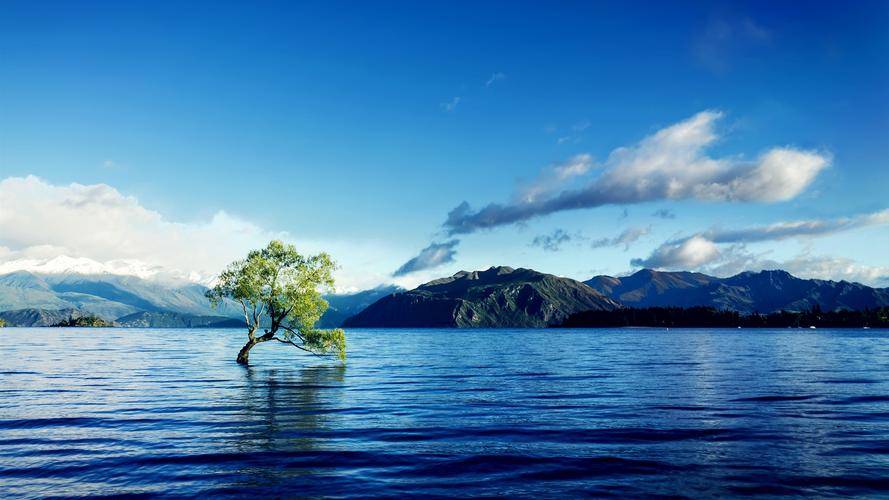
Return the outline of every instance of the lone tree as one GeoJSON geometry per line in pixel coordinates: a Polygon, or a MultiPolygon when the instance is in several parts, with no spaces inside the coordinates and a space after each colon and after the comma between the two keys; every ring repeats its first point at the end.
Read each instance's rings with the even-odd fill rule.
{"type": "Polygon", "coordinates": [[[249,352],[257,344],[274,340],[320,356],[334,354],[344,361],[346,354],[345,334],[342,329],[324,330],[316,329],[315,325],[329,305],[321,296],[321,290],[332,290],[334,282],[332,275],[335,264],[328,254],[324,253],[306,257],[298,253],[294,246],[275,240],[264,249],[251,251],[245,259],[233,262],[219,275],[218,283],[205,294],[215,308],[226,298],[241,304],[247,329],[248,341],[238,354],[237,362],[244,365],[249,364],[249,352]]]}

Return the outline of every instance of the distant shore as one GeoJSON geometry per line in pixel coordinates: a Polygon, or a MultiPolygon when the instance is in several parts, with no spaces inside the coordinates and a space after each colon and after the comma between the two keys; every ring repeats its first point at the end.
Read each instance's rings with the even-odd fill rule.
{"type": "Polygon", "coordinates": [[[844,310],[834,311],[822,311],[816,307],[808,311],[782,311],[765,314],[741,314],[737,312],[705,307],[680,308],[676,307],[654,307],[652,308],[624,308],[607,311],[592,310],[574,314],[558,326],[562,328],[642,327],[713,328],[889,328],[889,307],[884,307],[859,311],[844,310]]]}

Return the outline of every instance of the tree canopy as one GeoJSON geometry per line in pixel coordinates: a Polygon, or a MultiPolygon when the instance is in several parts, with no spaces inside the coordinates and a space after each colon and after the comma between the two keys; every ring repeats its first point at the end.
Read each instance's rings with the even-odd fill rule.
{"type": "Polygon", "coordinates": [[[248,342],[238,354],[237,362],[248,365],[250,349],[261,342],[277,341],[317,355],[335,355],[344,362],[346,355],[346,341],[344,331],[340,329],[323,330],[314,327],[329,306],[322,296],[322,291],[332,291],[334,284],[333,272],[337,265],[326,252],[310,256],[302,256],[293,246],[274,239],[264,249],[251,251],[245,259],[233,262],[219,275],[216,285],[206,293],[212,305],[217,306],[224,300],[231,300],[241,305],[248,334],[248,342]]]}

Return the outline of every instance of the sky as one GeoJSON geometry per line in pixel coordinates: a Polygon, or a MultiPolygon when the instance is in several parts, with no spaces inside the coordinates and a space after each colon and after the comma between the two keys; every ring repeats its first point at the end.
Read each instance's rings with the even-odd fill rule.
{"type": "Polygon", "coordinates": [[[0,0],[0,272],[81,262],[86,267],[173,276],[207,283],[225,264],[278,237],[307,253],[327,251],[338,261],[337,288],[346,292],[392,282],[408,287],[459,271],[506,264],[584,280],[598,274],[623,275],[645,267],[729,275],[746,270],[783,268],[797,275],[889,286],[889,2],[558,2],[53,2],[0,0]]]}

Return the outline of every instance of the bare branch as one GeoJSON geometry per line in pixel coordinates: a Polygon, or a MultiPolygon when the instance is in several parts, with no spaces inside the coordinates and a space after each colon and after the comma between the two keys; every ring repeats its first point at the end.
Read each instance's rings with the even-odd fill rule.
{"type": "Polygon", "coordinates": [[[243,311],[245,320],[245,323],[248,328],[251,326],[250,323],[247,311],[246,303],[242,299],[238,299],[238,301],[242,306],[243,311]]]}

